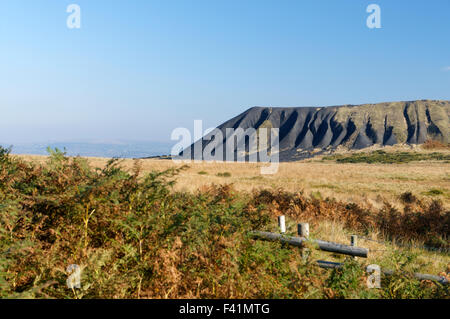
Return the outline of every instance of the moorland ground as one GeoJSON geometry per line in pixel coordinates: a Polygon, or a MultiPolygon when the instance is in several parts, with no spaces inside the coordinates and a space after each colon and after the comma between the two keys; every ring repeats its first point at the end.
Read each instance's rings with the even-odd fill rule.
{"type": "Polygon", "coordinates": [[[417,272],[448,276],[450,269],[449,242],[450,212],[448,208],[450,167],[447,150],[418,150],[404,153],[377,151],[370,153],[345,153],[293,163],[281,163],[277,175],[260,175],[260,164],[238,163],[190,163],[187,168],[168,160],[112,160],[99,158],[69,158],[54,150],[49,157],[9,155],[7,150],[1,149],[0,161],[0,297],[75,298],[445,298],[449,296],[448,287],[414,279],[410,274],[417,272]],[[304,259],[297,248],[271,242],[255,241],[247,235],[252,230],[277,231],[276,216],[286,215],[288,234],[295,235],[297,222],[310,222],[312,238],[348,244],[350,235],[357,234],[360,239],[358,245],[370,249],[369,258],[355,260],[313,249],[304,259]],[[373,263],[395,271],[394,276],[383,278],[381,289],[367,289],[364,267],[373,263]],[[69,290],[66,285],[68,264],[82,265],[82,290],[69,290]],[[314,265],[317,259],[344,262],[342,270],[323,270],[314,265]]]}
{"type": "MultiPolygon", "coordinates": [[[[444,207],[450,207],[450,162],[446,160],[433,160],[386,163],[375,162],[370,164],[365,162],[353,163],[341,163],[323,156],[303,161],[280,163],[278,172],[272,175],[262,175],[260,168],[265,164],[249,163],[231,163],[191,162],[187,164],[188,168],[179,173],[175,189],[181,191],[194,191],[206,185],[215,184],[219,185],[232,184],[235,189],[243,191],[266,188],[271,189],[281,189],[292,192],[303,192],[324,198],[329,197],[347,202],[368,203],[376,207],[381,207],[385,201],[400,205],[399,197],[402,193],[411,192],[416,196],[422,198],[432,198],[442,200],[444,207]]],[[[150,159],[139,160],[142,167],[142,175],[155,169],[159,171],[183,166],[183,163],[177,163],[170,160],[150,159]]],[[[100,168],[105,166],[109,159],[105,158],[87,158],[92,166],[100,168]]],[[[408,153],[429,154],[437,152],[446,156],[450,157],[450,150],[440,150],[428,151],[416,149],[408,153]]],[[[46,156],[21,155],[20,158],[42,163],[46,161],[46,156]]],[[[136,160],[130,159],[122,159],[121,165],[127,170],[131,170],[136,160]]],[[[366,153],[364,151],[351,153],[356,154],[366,153]]]]}

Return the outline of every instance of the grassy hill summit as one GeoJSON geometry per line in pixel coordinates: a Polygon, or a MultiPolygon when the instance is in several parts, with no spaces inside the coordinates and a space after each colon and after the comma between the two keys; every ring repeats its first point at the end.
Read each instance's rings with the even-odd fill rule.
{"type": "MultiPolygon", "coordinates": [[[[422,144],[429,140],[437,141],[444,144],[450,143],[450,131],[449,127],[450,101],[428,100],[419,100],[418,101],[390,102],[374,104],[332,106],[324,107],[254,107],[217,127],[223,132],[225,142],[227,128],[241,129],[279,128],[279,148],[281,161],[291,161],[301,159],[326,150],[334,150],[339,147],[347,149],[363,149],[374,145],[387,146],[399,144],[422,144]]],[[[203,141],[203,150],[208,145],[209,141],[203,141]]],[[[226,151],[224,142],[221,147],[226,151]]]]}

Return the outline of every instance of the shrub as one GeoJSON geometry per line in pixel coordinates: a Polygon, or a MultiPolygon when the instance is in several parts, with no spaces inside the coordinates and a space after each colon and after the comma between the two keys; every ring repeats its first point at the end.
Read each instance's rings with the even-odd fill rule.
{"type": "Polygon", "coordinates": [[[389,276],[384,276],[381,287],[382,289],[382,295],[384,298],[395,299],[442,298],[448,298],[449,294],[449,287],[434,283],[430,281],[422,281],[415,279],[413,273],[419,270],[417,267],[411,267],[414,261],[416,261],[418,256],[416,254],[394,251],[391,255],[390,259],[394,268],[393,274],[389,276]]]}
{"type": "Polygon", "coordinates": [[[231,173],[227,172],[220,172],[216,174],[218,175],[216,176],[221,177],[231,177],[231,173]]]}
{"type": "Polygon", "coordinates": [[[436,140],[427,140],[422,146],[423,148],[428,150],[433,149],[450,149],[450,144],[446,144],[436,140]]]}
{"type": "Polygon", "coordinates": [[[400,195],[400,199],[403,203],[408,204],[416,203],[417,199],[411,192],[405,192],[400,195]]]}
{"type": "Polygon", "coordinates": [[[443,207],[441,201],[419,201],[406,205],[402,211],[396,208],[386,201],[383,207],[377,210],[362,207],[356,204],[336,201],[331,199],[309,198],[301,192],[297,193],[286,192],[280,189],[275,191],[263,190],[254,192],[253,197],[250,202],[253,206],[265,205],[265,209],[275,217],[282,214],[297,220],[308,222],[312,225],[316,225],[322,221],[334,221],[342,223],[348,228],[359,232],[363,234],[367,234],[375,230],[381,232],[388,240],[393,239],[400,241],[416,240],[427,241],[431,238],[440,238],[440,240],[433,240],[433,247],[450,248],[448,238],[450,223],[450,212],[443,207]]]}
{"type": "Polygon", "coordinates": [[[331,272],[326,282],[326,287],[330,290],[326,290],[327,296],[331,298],[357,298],[361,292],[361,291],[365,290],[365,283],[363,279],[364,272],[363,269],[354,259],[348,258],[343,264],[341,268],[334,268],[331,272]]]}

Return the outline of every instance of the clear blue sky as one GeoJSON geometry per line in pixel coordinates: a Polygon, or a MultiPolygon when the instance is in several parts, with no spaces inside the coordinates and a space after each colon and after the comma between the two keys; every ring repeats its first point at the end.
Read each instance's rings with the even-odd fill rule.
{"type": "Polygon", "coordinates": [[[28,141],[95,139],[130,139],[170,141],[170,134],[175,127],[192,128],[194,119],[203,119],[206,126],[215,126],[253,106],[318,106],[420,99],[450,99],[450,0],[421,1],[391,0],[360,1],[356,0],[331,1],[199,0],[188,1],[112,0],[1,0],[0,9],[0,140],[7,142],[28,141]],[[366,24],[366,7],[373,2],[381,6],[382,29],[367,29],[366,24]],[[71,30],[66,27],[66,8],[71,2],[81,6],[81,30],[71,30]]]}

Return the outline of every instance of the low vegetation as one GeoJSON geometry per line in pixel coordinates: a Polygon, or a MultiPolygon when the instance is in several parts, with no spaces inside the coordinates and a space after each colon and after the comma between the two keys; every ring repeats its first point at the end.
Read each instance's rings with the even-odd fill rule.
{"type": "MultiPolygon", "coordinates": [[[[0,298],[327,298],[444,298],[449,296],[448,286],[413,279],[404,272],[412,270],[406,266],[414,261],[414,255],[394,249],[381,257],[380,264],[398,260],[399,268],[393,277],[383,279],[382,289],[368,289],[365,284],[364,266],[352,260],[345,260],[343,268],[330,271],[314,266],[315,254],[302,259],[298,249],[277,243],[252,240],[248,235],[249,230],[273,230],[275,217],[283,213],[291,221],[309,221],[313,229],[331,222],[362,235],[380,232],[384,240],[417,241],[433,247],[448,248],[450,212],[445,210],[439,201],[418,200],[413,194],[404,196],[405,206],[401,211],[387,203],[380,211],[327,198],[309,197],[300,192],[291,193],[281,190],[259,190],[252,193],[235,191],[230,185],[206,186],[194,192],[177,191],[173,188],[177,176],[185,167],[150,172],[142,176],[138,161],[130,171],[122,169],[120,160],[111,160],[103,168],[94,168],[83,158],[68,158],[60,150],[51,150],[47,162],[40,164],[25,161],[9,155],[9,150],[0,148],[0,298]],[[67,266],[77,264],[82,268],[81,289],[68,289],[66,283],[68,277],[67,266]]],[[[436,269],[436,273],[446,269],[436,269]]]]}
{"type": "Polygon", "coordinates": [[[435,188],[433,188],[428,191],[424,193],[425,195],[434,196],[443,195],[445,192],[443,190],[435,188]]]}
{"type": "Polygon", "coordinates": [[[231,177],[231,173],[227,172],[220,172],[216,174],[218,175],[216,176],[221,177],[231,177]]]}
{"type": "Polygon", "coordinates": [[[450,144],[434,140],[427,140],[422,146],[422,148],[428,150],[441,149],[445,149],[449,150],[450,148],[450,144]]]}
{"type": "MultiPolygon", "coordinates": [[[[385,200],[394,205],[401,205],[398,199],[401,194],[409,191],[420,197],[432,188],[437,188],[445,191],[445,195],[433,196],[441,200],[446,208],[450,208],[450,183],[450,163],[435,161],[423,161],[406,163],[401,165],[401,170],[397,165],[360,163],[354,164],[343,164],[332,161],[321,161],[315,160],[284,163],[280,163],[278,172],[273,175],[261,175],[261,165],[257,163],[225,163],[195,162],[189,163],[189,168],[178,173],[174,190],[194,192],[204,185],[212,183],[219,184],[232,183],[235,189],[243,192],[260,188],[282,188],[287,191],[296,192],[303,189],[307,195],[318,190],[325,197],[332,197],[345,202],[353,202],[363,205],[370,203],[379,208],[385,200]],[[233,176],[226,178],[217,176],[217,173],[230,172],[233,176]],[[197,174],[201,171],[207,172],[207,175],[197,174]]],[[[170,160],[145,159],[141,161],[141,176],[153,171],[163,171],[173,168],[181,167],[183,163],[176,163],[170,160]]],[[[103,168],[107,165],[108,159],[100,158],[88,158],[88,162],[92,167],[103,168]]],[[[43,164],[48,158],[43,156],[16,156],[26,161],[43,164]]],[[[122,159],[121,166],[124,170],[131,171],[134,166],[134,159],[122,159]]]]}
{"type": "Polygon", "coordinates": [[[430,153],[408,152],[386,152],[382,150],[379,150],[371,152],[363,152],[348,154],[337,154],[323,157],[323,160],[330,160],[335,161],[339,163],[363,163],[374,164],[372,163],[399,164],[406,163],[414,161],[425,161],[429,160],[442,161],[450,161],[450,154],[446,154],[437,152],[430,153]]]}

